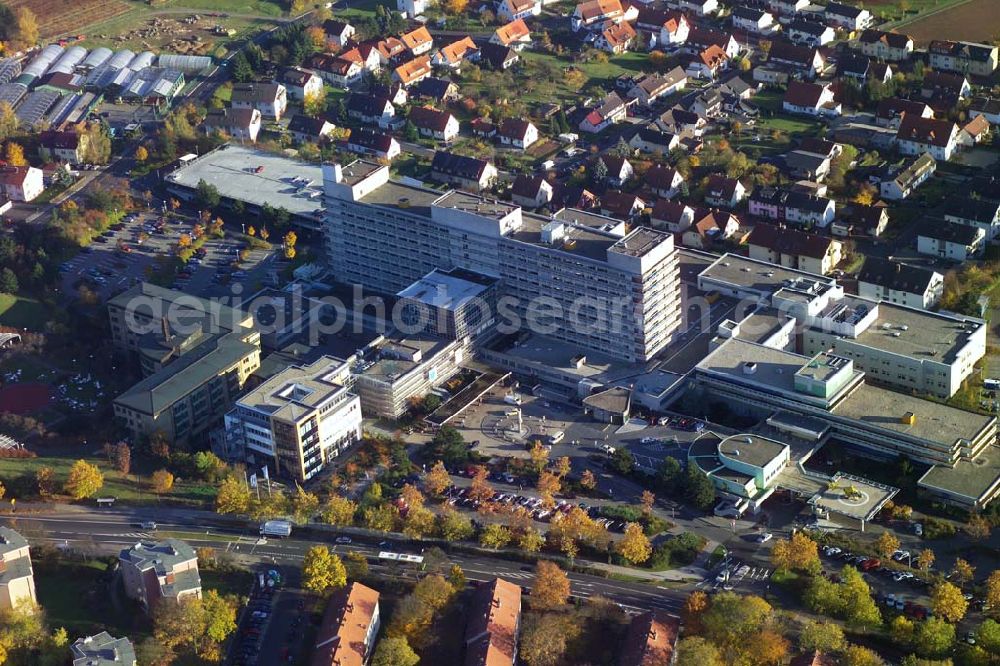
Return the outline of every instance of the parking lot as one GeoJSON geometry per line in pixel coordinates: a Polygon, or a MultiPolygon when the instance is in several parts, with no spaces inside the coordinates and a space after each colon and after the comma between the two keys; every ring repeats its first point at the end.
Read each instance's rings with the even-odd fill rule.
{"type": "MultiPolygon", "coordinates": [[[[158,213],[144,211],[129,215],[99,237],[75,257],[61,265],[63,291],[67,294],[74,294],[78,285],[85,284],[99,295],[102,300],[138,282],[149,278],[155,269],[157,260],[166,261],[170,259],[181,235],[190,232],[191,224],[184,220],[158,223],[158,213]]],[[[248,260],[234,267],[242,242],[230,239],[213,239],[207,241],[187,265],[181,268],[172,286],[197,296],[218,296],[230,293],[232,283],[241,283],[244,287],[243,294],[247,295],[265,280],[268,272],[276,268],[273,251],[251,250],[248,260]]]]}

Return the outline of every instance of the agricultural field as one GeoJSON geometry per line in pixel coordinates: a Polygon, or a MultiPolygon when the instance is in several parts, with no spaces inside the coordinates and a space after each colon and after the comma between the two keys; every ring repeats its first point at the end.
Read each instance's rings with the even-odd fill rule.
{"type": "Polygon", "coordinates": [[[903,24],[899,30],[912,36],[917,46],[924,46],[934,39],[947,39],[984,42],[993,41],[1000,33],[1000,14],[996,10],[996,0],[971,0],[965,3],[921,17],[914,21],[903,24]]]}
{"type": "Polygon", "coordinates": [[[131,9],[131,3],[121,0],[6,0],[5,4],[14,9],[25,7],[33,11],[38,20],[41,38],[45,39],[70,33],[78,33],[94,23],[104,21],[127,12],[131,9]]]}

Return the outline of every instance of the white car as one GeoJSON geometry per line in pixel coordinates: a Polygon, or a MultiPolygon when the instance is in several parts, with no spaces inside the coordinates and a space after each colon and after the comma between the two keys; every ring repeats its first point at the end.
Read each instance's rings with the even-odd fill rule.
{"type": "Polygon", "coordinates": [[[640,441],[641,444],[646,445],[653,444],[657,442],[657,439],[654,437],[643,437],[640,441]]]}
{"type": "Polygon", "coordinates": [[[336,538],[335,542],[338,544],[348,544],[352,543],[352,541],[351,537],[347,536],[341,536],[336,538]]]}
{"type": "Polygon", "coordinates": [[[758,536],[758,540],[760,543],[764,543],[772,539],[773,537],[772,533],[766,532],[758,536]]]}

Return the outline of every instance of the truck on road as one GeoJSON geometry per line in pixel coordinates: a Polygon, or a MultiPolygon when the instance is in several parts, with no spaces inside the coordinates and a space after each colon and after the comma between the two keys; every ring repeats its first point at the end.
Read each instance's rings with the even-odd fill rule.
{"type": "Polygon", "coordinates": [[[260,535],[264,537],[270,537],[285,538],[291,536],[292,526],[291,522],[284,520],[272,520],[264,522],[260,527],[260,535]]]}

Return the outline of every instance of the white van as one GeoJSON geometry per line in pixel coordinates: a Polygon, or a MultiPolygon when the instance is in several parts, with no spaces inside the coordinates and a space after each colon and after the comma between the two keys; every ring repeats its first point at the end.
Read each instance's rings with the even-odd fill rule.
{"type": "Polygon", "coordinates": [[[1000,379],[988,378],[983,380],[983,384],[984,388],[988,390],[996,390],[1000,389],[1000,379]]]}
{"type": "Polygon", "coordinates": [[[550,435],[550,444],[557,444],[563,440],[565,435],[563,431],[556,431],[550,435]]]}
{"type": "Polygon", "coordinates": [[[509,394],[504,396],[504,402],[511,405],[520,406],[522,403],[522,399],[520,395],[514,394],[509,394]]]}

